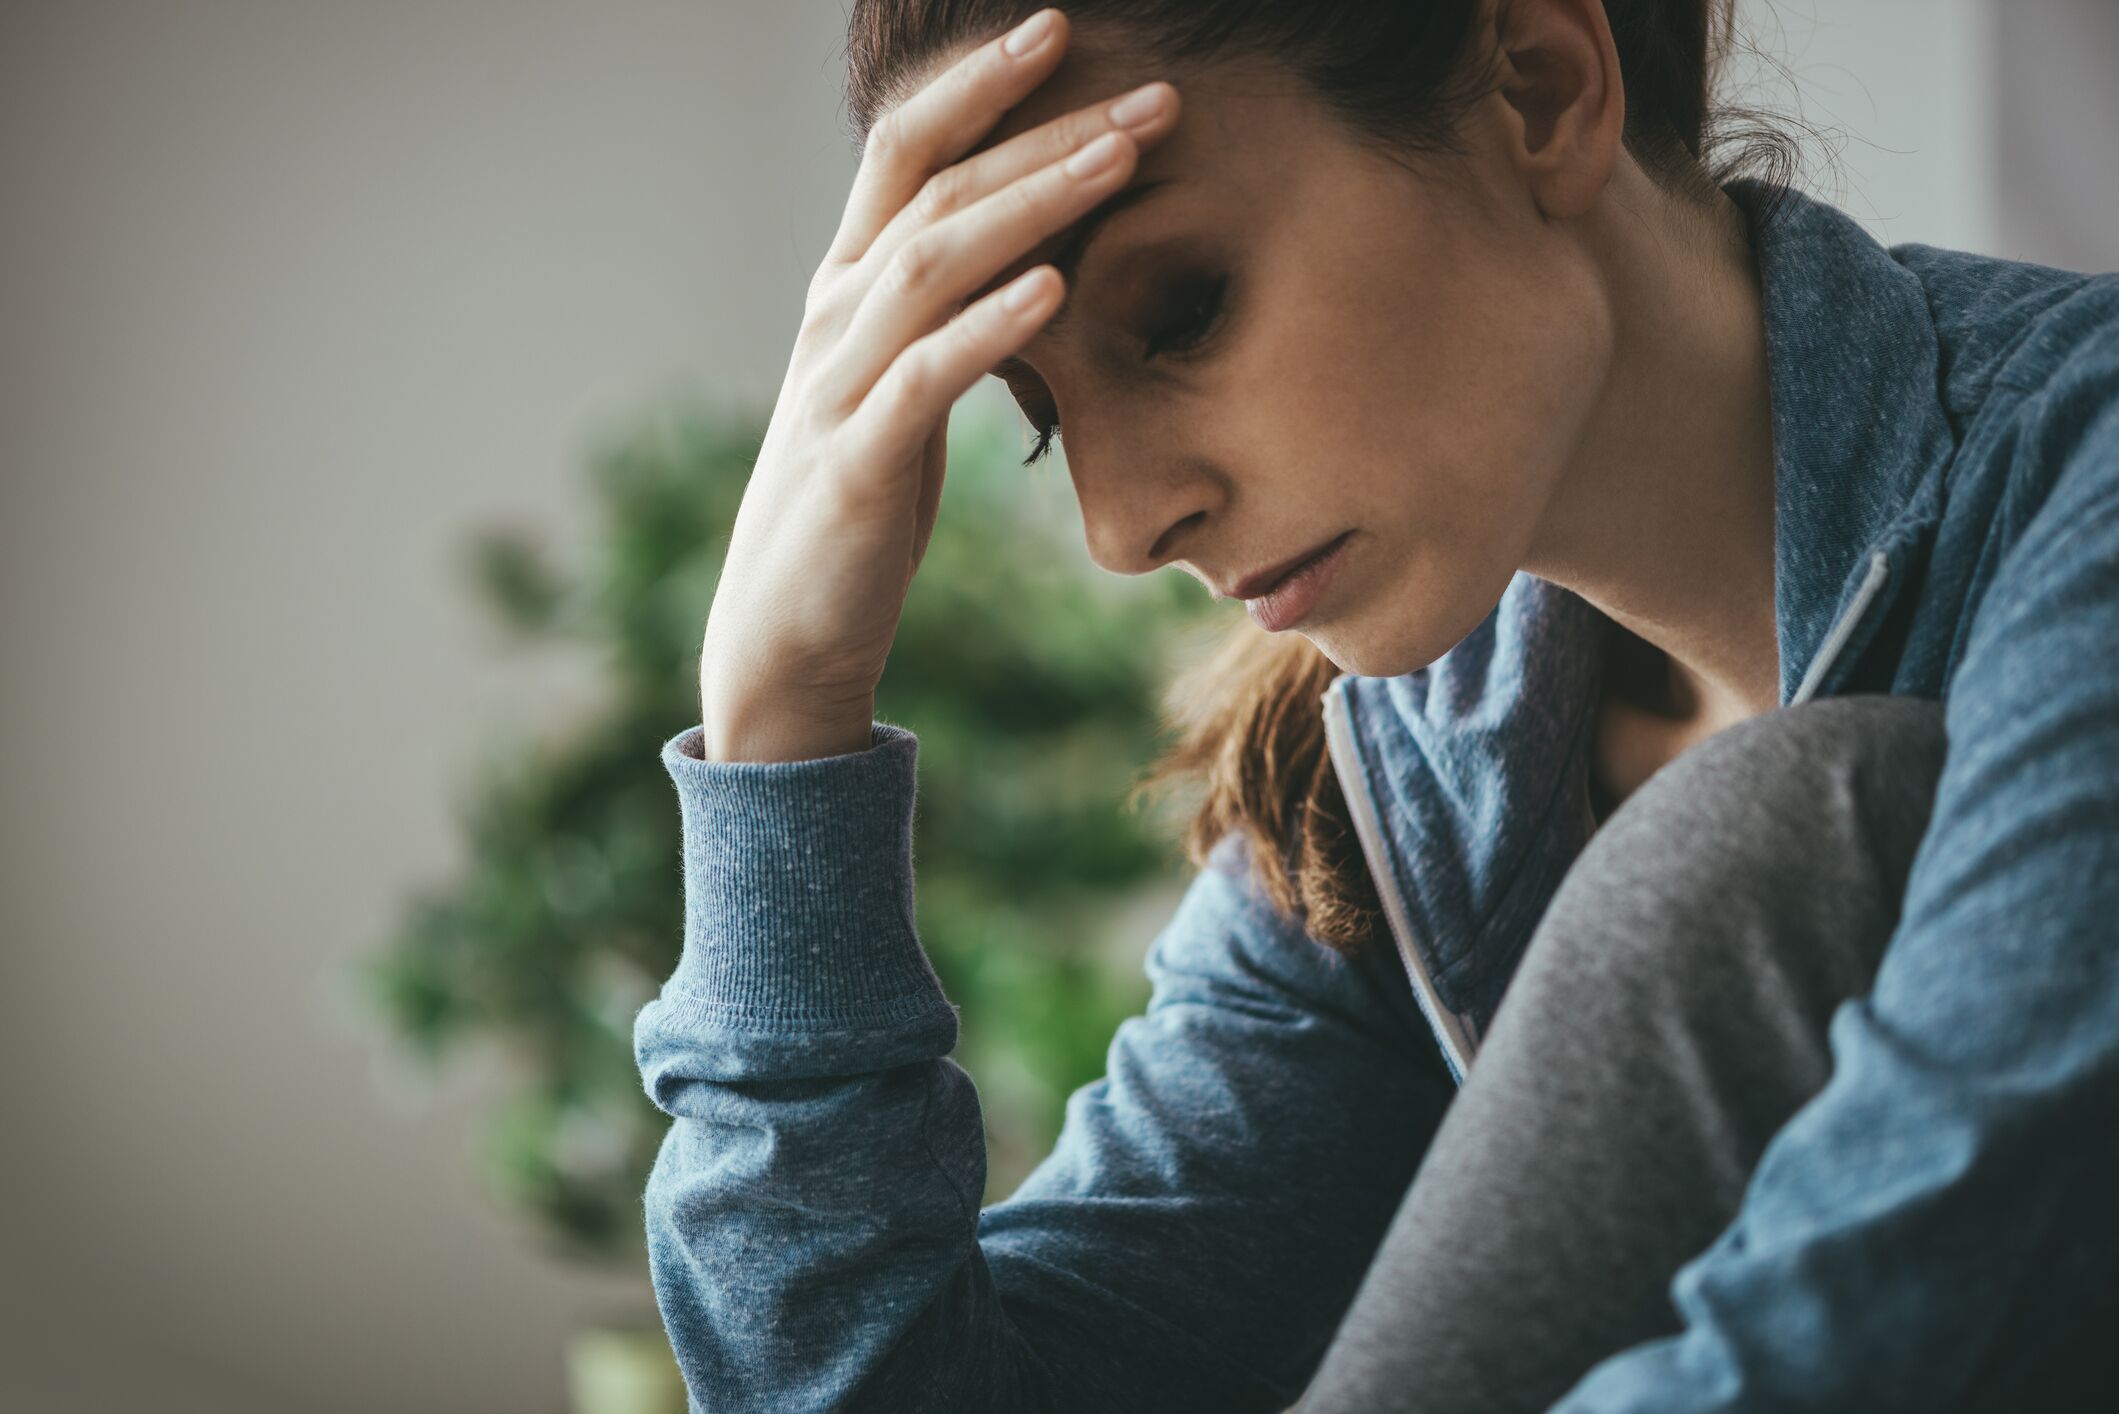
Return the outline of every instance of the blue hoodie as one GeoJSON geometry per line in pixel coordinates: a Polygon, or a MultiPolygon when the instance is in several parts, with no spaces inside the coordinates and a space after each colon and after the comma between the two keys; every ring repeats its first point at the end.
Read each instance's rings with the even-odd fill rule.
{"type": "MultiPolygon", "coordinates": [[[[1234,835],[1219,845],[1147,952],[1152,1001],[1112,1039],[1106,1077],[1072,1095],[1056,1149],[1008,1200],[980,1210],[985,1154],[976,1089],[949,1056],[959,1026],[914,933],[911,840],[917,738],[879,720],[868,751],[796,763],[706,763],[695,726],[662,747],[683,817],[686,936],[678,969],[636,1019],[636,1056],[650,1097],[674,1118],[644,1196],[652,1279],[696,1409],[1279,1411],[1296,1400],[1319,1361],[1553,891],[1592,831],[1588,763],[1608,621],[1574,593],[1520,573],[1482,625],[1429,667],[1391,680],[1342,675],[1323,696],[1328,745],[1396,946],[1343,960],[1263,902],[1234,835]]],[[[1794,194],[1767,220],[1764,188],[1729,188],[1751,219],[1764,295],[1776,463],[1776,600],[1783,701],[1882,691],[1943,701],[1950,745],[1933,815],[1874,988],[1833,1015],[1831,1080],[1773,1139],[1728,1230],[1672,1282],[1683,1332],[1608,1357],[1556,1407],[1566,1412],[1944,1408],[2033,1379],[2119,1284],[2119,281],[1913,245],[1884,250],[1840,212],[1794,194]]]]}

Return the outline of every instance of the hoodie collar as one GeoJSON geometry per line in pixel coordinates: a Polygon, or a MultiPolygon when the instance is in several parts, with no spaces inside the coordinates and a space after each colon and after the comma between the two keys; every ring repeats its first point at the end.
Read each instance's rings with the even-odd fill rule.
{"type": "MultiPolygon", "coordinates": [[[[1339,677],[1361,758],[1352,763],[1376,808],[1409,930],[1444,1004],[1482,1031],[1554,888],[1589,836],[1588,765],[1610,620],[1572,592],[1520,572],[1486,621],[1433,664],[1394,679],[1339,677]]],[[[1740,180],[1727,188],[1750,222],[1762,287],[1776,476],[1776,604],[1783,704],[1793,697],[1841,617],[1873,619],[1876,550],[1885,545],[1901,568],[1910,537],[1892,537],[1932,501],[1953,441],[1937,392],[1940,354],[1920,281],[1842,212],[1790,191],[1740,180]]],[[[1861,644],[1847,642],[1831,677],[1843,678],[1861,644]]]]}
{"type": "MultiPolygon", "coordinates": [[[[1942,357],[1922,282],[1843,212],[1794,192],[1743,179],[1726,188],[1750,222],[1763,296],[1776,482],[1775,602],[1781,663],[1780,701],[1791,702],[1834,626],[1867,581],[1872,552],[1893,545],[1897,523],[1927,509],[1955,441],[1939,396],[1942,357]]],[[[1834,667],[1839,677],[1851,666],[1851,657],[1834,667]]]]}

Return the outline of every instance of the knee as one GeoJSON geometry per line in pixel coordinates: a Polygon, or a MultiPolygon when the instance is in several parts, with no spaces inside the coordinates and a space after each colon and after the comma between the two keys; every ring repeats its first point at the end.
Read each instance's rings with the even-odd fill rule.
{"type": "Polygon", "coordinates": [[[1711,737],[1655,773],[1612,815],[1612,826],[1629,816],[1627,830],[1659,838],[1665,849],[1693,834],[1733,845],[1750,842],[1747,857],[1798,860],[1824,849],[1908,842],[1924,831],[1945,755],[1944,711],[1940,703],[1912,697],[1863,695],[1815,700],[1754,716],[1711,737]]]}
{"type": "Polygon", "coordinates": [[[1589,841],[1553,900],[1544,924],[1551,952],[1588,952],[1595,971],[1616,971],[1627,984],[1682,988],[1694,974],[1719,981],[1730,964],[1718,951],[1743,952],[1745,967],[1778,966],[1770,955],[1778,950],[1813,956],[1838,946],[1865,958],[1894,924],[1911,860],[1926,829],[1946,745],[1940,704],[1912,698],[1847,696],[1778,709],[1728,728],[1672,761],[1629,796],[1589,841]]]}

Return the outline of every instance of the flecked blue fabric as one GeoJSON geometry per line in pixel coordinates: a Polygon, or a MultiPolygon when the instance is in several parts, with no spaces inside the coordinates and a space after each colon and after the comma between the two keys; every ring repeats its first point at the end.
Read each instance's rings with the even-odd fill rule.
{"type": "MultiPolygon", "coordinates": [[[[1813,693],[1890,692],[1943,700],[1951,745],[1936,804],[1875,989],[1832,1018],[1833,1078],[1772,1141],[1733,1224],[1673,1282],[1683,1333],[1612,1355],[1556,1406],[1564,1412],[1952,1408],[1974,1393],[1997,1407],[2071,1341],[2119,1273],[2119,280],[1910,245],[1884,250],[1833,208],[1791,194],[1769,220],[1762,187],[1730,188],[1752,218],[1765,297],[1777,475],[1776,590],[1784,704],[1794,698],[1837,624],[1848,630],[1813,693]],[[1881,592],[1854,608],[1880,554],[1881,592]]],[[[696,1410],[1281,1411],[1305,1387],[1455,1087],[1390,951],[1347,962],[1309,941],[1256,895],[1233,837],[1216,850],[1147,954],[1153,999],[1113,1037],[1106,1077],[1073,1095],[1057,1148],[1011,1198],[980,1211],[985,1172],[978,1095],[952,1059],[958,1018],[921,952],[912,916],[916,737],[878,721],[869,751],[801,763],[707,763],[696,726],[662,747],[685,824],[683,960],[635,1024],[646,1091],[673,1119],[644,1198],[653,1283],[696,1410]]],[[[1520,574],[1485,623],[1429,668],[1394,679],[1346,678],[1360,773],[1377,800],[1412,934],[1444,1003],[1483,1030],[1554,887],[1588,836],[1588,738],[1603,661],[1603,617],[1571,592],[1520,574]]]]}

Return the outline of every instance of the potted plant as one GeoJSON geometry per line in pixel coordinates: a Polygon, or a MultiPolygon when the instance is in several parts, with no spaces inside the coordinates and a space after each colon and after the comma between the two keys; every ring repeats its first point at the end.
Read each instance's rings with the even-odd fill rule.
{"type": "MultiPolygon", "coordinates": [[[[594,654],[604,689],[594,709],[531,740],[503,740],[467,766],[456,794],[468,861],[455,877],[412,892],[390,938],[360,965],[358,980],[388,1025],[424,1064],[438,1067],[472,1046],[496,1047],[509,1062],[514,1087],[488,1117],[479,1141],[488,1188],[559,1256],[639,1273],[640,1306],[577,1334],[567,1356],[577,1414],[643,1414],[686,1407],[647,1280],[640,1195],[668,1120],[647,1101],[632,1060],[631,1019],[676,965],[683,928],[677,803],[657,755],[662,741],[697,720],[696,651],[734,515],[763,434],[763,421],[688,405],[661,410],[591,459],[598,522],[587,546],[566,564],[526,530],[488,526],[466,540],[468,583],[517,644],[594,654]]],[[[1114,1026],[1145,1003],[1137,927],[1119,948],[1097,943],[1115,910],[1147,889],[1175,891],[1184,873],[1171,822],[1121,804],[1160,744],[1159,696],[1176,637],[1207,629],[1208,597],[1179,575],[1121,583],[1088,570],[1065,482],[1019,468],[1009,421],[965,404],[951,428],[950,482],[927,557],[909,599],[876,710],[921,734],[918,926],[941,979],[965,1017],[957,1058],[979,1082],[988,1119],[990,1200],[1010,1190],[1052,1143],[1070,1090],[1098,1076],[1114,1026]]]]}

